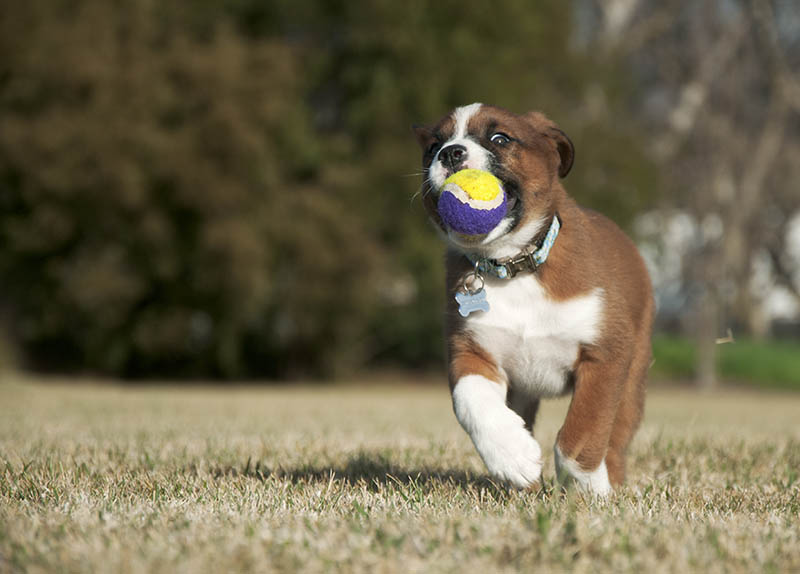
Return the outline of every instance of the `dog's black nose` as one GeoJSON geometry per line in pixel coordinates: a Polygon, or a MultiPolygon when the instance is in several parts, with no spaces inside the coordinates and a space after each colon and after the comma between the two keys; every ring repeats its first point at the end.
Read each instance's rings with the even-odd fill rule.
{"type": "Polygon", "coordinates": [[[443,148],[439,153],[439,160],[444,166],[449,167],[452,171],[456,171],[456,168],[466,161],[467,157],[467,150],[465,146],[458,144],[454,144],[443,148]]]}

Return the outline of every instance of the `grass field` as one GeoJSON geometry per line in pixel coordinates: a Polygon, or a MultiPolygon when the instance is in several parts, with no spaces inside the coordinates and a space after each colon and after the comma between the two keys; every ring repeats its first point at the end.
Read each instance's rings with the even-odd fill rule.
{"type": "Polygon", "coordinates": [[[501,572],[505,571],[788,572],[800,570],[800,395],[732,392],[705,396],[678,390],[651,390],[645,424],[632,445],[629,485],[607,502],[597,502],[553,488],[552,444],[567,404],[564,400],[545,403],[536,433],[547,455],[545,488],[537,494],[509,491],[489,481],[471,444],[454,419],[444,383],[440,386],[187,388],[129,387],[50,381],[45,384],[9,378],[0,384],[0,571],[130,572],[321,571],[364,572],[501,572]]]}
{"type": "MultiPolygon", "coordinates": [[[[744,340],[737,340],[732,344],[719,345],[717,349],[717,373],[720,378],[753,388],[791,390],[800,391],[800,343],[797,339],[771,340],[744,340]]],[[[694,377],[696,358],[696,342],[688,338],[659,334],[653,337],[654,362],[652,371],[655,376],[673,379],[690,379],[694,377]]]]}

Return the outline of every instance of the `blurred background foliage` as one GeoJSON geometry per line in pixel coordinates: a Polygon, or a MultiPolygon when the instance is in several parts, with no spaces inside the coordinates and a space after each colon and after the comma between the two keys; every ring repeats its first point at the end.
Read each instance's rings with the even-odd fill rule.
{"type": "Polygon", "coordinates": [[[37,0],[5,4],[0,14],[0,317],[7,335],[28,365],[40,369],[87,371],[126,377],[328,377],[374,367],[432,368],[442,365],[442,246],[414,195],[420,184],[420,155],[410,131],[412,123],[431,122],[453,107],[478,100],[520,112],[541,108],[576,142],[577,162],[566,186],[580,202],[599,209],[630,230],[634,215],[664,202],[664,170],[645,149],[650,135],[630,109],[637,89],[627,60],[611,48],[600,54],[577,35],[579,14],[570,2],[509,0],[465,6],[461,1],[359,2],[308,0],[232,0],[184,2],[81,0],[37,0]]]}
{"type": "Polygon", "coordinates": [[[413,195],[419,185],[419,154],[409,129],[413,122],[432,121],[454,106],[475,101],[495,102],[515,110],[546,109],[574,138],[584,167],[570,183],[574,193],[627,221],[653,189],[647,163],[632,151],[633,127],[583,121],[577,99],[590,83],[600,81],[610,95],[624,94],[623,83],[570,48],[570,11],[563,1],[545,2],[535,11],[524,0],[480,5],[466,11],[458,2],[417,3],[230,0],[226,2],[167,3],[139,0],[123,3],[83,0],[66,2],[38,1],[6,5],[0,32],[0,178],[2,182],[0,271],[4,309],[15,336],[35,364],[132,376],[158,375],[244,377],[334,374],[381,363],[424,368],[441,361],[442,249],[413,195]]]}

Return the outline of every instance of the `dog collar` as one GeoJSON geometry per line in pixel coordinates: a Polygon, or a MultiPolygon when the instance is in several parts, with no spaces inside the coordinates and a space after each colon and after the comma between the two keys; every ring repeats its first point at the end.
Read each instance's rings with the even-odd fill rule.
{"type": "Polygon", "coordinates": [[[511,279],[522,271],[533,272],[546,261],[560,229],[560,222],[557,216],[554,216],[548,231],[539,248],[532,251],[528,248],[524,249],[516,256],[498,260],[475,256],[471,254],[465,255],[473,264],[477,273],[488,273],[500,279],[511,279]]]}

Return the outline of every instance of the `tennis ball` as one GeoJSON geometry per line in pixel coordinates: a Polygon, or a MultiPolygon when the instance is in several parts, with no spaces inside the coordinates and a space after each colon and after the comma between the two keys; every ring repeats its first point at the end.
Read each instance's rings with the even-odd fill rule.
{"type": "Polygon", "coordinates": [[[474,169],[464,169],[453,174],[445,180],[437,205],[440,218],[450,228],[459,233],[467,235],[484,235],[497,226],[506,214],[507,208],[506,196],[501,183],[495,176],[488,172],[474,169]]]}

